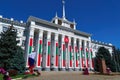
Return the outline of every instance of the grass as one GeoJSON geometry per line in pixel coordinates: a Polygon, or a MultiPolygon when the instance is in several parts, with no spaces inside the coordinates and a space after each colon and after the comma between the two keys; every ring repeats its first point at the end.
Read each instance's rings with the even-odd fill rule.
{"type": "MultiPolygon", "coordinates": [[[[20,74],[18,75],[10,77],[13,79],[20,78],[24,78],[33,77],[36,76],[31,74],[23,75],[25,74],[20,74]]],[[[0,80],[3,80],[3,76],[4,75],[0,74],[0,80]]]]}
{"type": "Polygon", "coordinates": [[[1,73],[0,76],[0,80],[3,80],[3,77],[2,79],[3,75],[1,73]]]}
{"type": "Polygon", "coordinates": [[[21,74],[18,75],[10,77],[13,79],[19,78],[23,78],[34,77],[34,75],[30,74],[25,74],[27,75],[21,74]]]}

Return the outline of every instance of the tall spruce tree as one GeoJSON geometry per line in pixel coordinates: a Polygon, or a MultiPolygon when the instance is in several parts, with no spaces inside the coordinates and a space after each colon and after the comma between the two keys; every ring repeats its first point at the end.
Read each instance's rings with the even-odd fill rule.
{"type": "Polygon", "coordinates": [[[23,72],[25,68],[25,62],[23,50],[22,51],[21,47],[17,46],[18,41],[16,40],[17,38],[17,31],[12,27],[14,26],[10,26],[8,29],[0,34],[0,67],[1,65],[4,69],[8,70],[11,69],[15,69],[21,72],[23,72]]]}

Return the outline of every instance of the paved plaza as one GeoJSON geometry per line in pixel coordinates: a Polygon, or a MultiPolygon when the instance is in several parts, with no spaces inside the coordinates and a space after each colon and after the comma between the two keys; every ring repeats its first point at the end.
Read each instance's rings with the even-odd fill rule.
{"type": "Polygon", "coordinates": [[[22,80],[120,80],[120,75],[102,75],[94,74],[86,75],[82,75],[82,73],[80,72],[66,72],[60,71],[62,72],[42,72],[41,71],[42,75],[38,77],[29,78],[25,79],[22,80]]]}

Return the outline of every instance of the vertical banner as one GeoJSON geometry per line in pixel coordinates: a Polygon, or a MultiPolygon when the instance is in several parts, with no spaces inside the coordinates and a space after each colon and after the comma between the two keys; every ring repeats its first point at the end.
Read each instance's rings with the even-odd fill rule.
{"type": "Polygon", "coordinates": [[[32,52],[33,40],[34,39],[30,38],[29,43],[29,54],[32,52]]]}
{"type": "Polygon", "coordinates": [[[48,50],[47,61],[47,66],[50,66],[50,51],[51,53],[50,48],[50,44],[51,44],[49,40],[48,45],[48,50]]]}
{"type": "Polygon", "coordinates": [[[76,60],[76,67],[78,67],[78,56],[77,49],[77,45],[75,48],[76,60]]]}
{"type": "Polygon", "coordinates": [[[70,67],[72,67],[72,48],[73,47],[69,46],[70,58],[70,67]]]}
{"type": "Polygon", "coordinates": [[[38,59],[37,63],[38,61],[37,65],[38,64],[37,66],[41,66],[42,53],[42,40],[40,40],[39,43],[39,50],[38,59]]]}
{"type": "MultiPolygon", "coordinates": [[[[29,56],[32,52],[33,40],[33,38],[30,38],[29,41],[29,54],[28,54],[29,56]]],[[[29,66],[29,61],[28,59],[27,62],[27,66],[29,66]]],[[[29,57],[27,58],[29,59],[29,57]]]]}
{"type": "Polygon", "coordinates": [[[86,49],[86,67],[89,67],[88,63],[89,59],[88,56],[89,52],[87,47],[86,49]]]}
{"type": "Polygon", "coordinates": [[[55,65],[58,66],[58,42],[56,42],[56,56],[55,65]]]}
{"type": "Polygon", "coordinates": [[[91,58],[92,62],[92,68],[94,68],[94,62],[92,49],[90,49],[91,58]]]}
{"type": "Polygon", "coordinates": [[[66,52],[65,49],[65,44],[63,44],[63,67],[65,67],[66,60],[65,59],[66,52]]]}
{"type": "Polygon", "coordinates": [[[80,48],[81,54],[81,59],[82,67],[84,67],[84,62],[83,51],[82,47],[80,48]]]}

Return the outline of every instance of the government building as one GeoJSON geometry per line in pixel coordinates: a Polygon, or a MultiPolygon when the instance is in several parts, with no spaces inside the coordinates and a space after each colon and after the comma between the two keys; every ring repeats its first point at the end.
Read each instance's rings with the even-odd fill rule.
{"type": "Polygon", "coordinates": [[[30,16],[27,21],[27,22],[20,21],[20,22],[13,19],[14,18],[9,19],[5,18],[2,16],[0,16],[0,33],[7,30],[7,29],[12,23],[17,32],[17,36],[18,36],[17,40],[19,40],[19,41],[18,45],[22,47],[25,51],[26,65],[27,68],[28,66],[28,57],[31,53],[35,52],[36,53],[35,58],[35,68],[42,70],[49,71],[53,70],[54,71],[77,71],[82,70],[84,66],[88,67],[89,70],[94,70],[94,58],[99,48],[100,47],[104,47],[109,50],[112,56],[112,49],[113,45],[110,43],[106,43],[98,41],[92,40],[91,38],[91,34],[87,33],[82,31],[76,30],[76,24],[74,20],[73,22],[66,19],[65,12],[65,4],[63,0],[63,14],[62,18],[58,17],[56,13],[55,17],[50,21],[47,21],[36,17],[30,16]]]}

